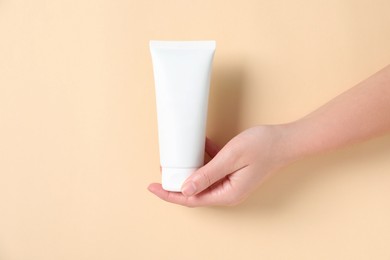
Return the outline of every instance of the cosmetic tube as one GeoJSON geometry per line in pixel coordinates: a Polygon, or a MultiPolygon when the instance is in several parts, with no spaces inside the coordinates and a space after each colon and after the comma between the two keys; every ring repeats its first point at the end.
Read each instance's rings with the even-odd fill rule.
{"type": "Polygon", "coordinates": [[[206,125],[209,90],[212,62],[216,45],[215,41],[150,41],[150,49],[152,60],[155,85],[160,161],[162,176],[162,186],[164,190],[173,191],[181,191],[181,188],[187,177],[204,164],[204,154],[206,125]]]}

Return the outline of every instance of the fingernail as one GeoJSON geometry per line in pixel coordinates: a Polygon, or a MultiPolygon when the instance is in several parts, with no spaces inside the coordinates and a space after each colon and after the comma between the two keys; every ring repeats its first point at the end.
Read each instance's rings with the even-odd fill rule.
{"type": "Polygon", "coordinates": [[[183,187],[182,190],[183,195],[188,196],[193,196],[191,195],[195,194],[196,190],[196,186],[195,186],[194,182],[190,182],[186,183],[183,187]]]}

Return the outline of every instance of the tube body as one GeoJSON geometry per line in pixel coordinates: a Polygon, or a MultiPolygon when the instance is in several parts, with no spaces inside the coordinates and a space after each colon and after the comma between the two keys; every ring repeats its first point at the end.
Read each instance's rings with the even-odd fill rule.
{"type": "Polygon", "coordinates": [[[171,191],[179,191],[186,178],[204,164],[204,152],[206,124],[211,68],[216,45],[215,41],[150,41],[150,48],[152,59],[155,84],[157,111],[160,160],[162,170],[162,183],[163,189],[171,191]]]}

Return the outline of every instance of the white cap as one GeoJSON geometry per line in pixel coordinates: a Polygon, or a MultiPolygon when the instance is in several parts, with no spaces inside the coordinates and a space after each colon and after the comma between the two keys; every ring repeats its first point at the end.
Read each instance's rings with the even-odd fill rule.
{"type": "Polygon", "coordinates": [[[162,168],[162,186],[164,190],[177,192],[181,192],[181,190],[182,186],[185,181],[191,174],[197,170],[197,168],[162,168]]]}

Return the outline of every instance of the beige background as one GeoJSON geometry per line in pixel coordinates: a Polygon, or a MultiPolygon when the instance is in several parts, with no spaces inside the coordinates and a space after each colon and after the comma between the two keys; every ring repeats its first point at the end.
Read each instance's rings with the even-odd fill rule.
{"type": "Polygon", "coordinates": [[[160,201],[145,189],[149,183],[160,179],[153,75],[148,45],[150,39],[184,40],[216,39],[217,47],[213,70],[208,123],[208,135],[222,145],[235,134],[252,125],[280,123],[297,119],[386,65],[390,56],[390,4],[389,0],[242,1],[203,0],[125,1],[82,0],[44,1],[1,0],[0,5],[0,260],[163,259],[390,259],[390,135],[335,152],[303,160],[280,172],[266,183],[244,204],[235,208],[186,208],[160,201]]]}

